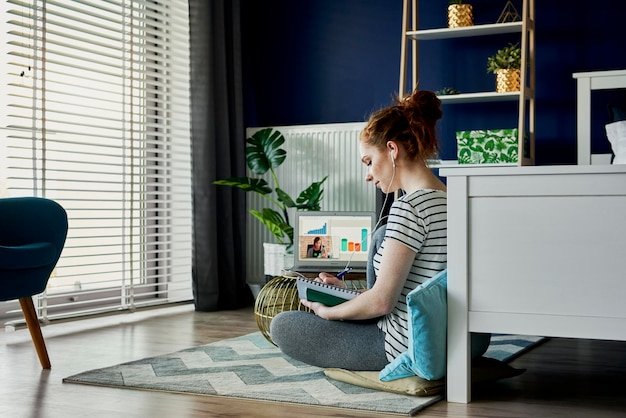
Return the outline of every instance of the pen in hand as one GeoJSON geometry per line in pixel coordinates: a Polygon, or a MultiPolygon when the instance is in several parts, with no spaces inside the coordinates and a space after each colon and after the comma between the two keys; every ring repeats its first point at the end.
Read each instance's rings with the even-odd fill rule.
{"type": "Polygon", "coordinates": [[[339,279],[341,279],[344,284],[345,284],[344,276],[351,271],[351,268],[347,268],[345,269],[339,273],[338,273],[336,277],[339,279]]]}

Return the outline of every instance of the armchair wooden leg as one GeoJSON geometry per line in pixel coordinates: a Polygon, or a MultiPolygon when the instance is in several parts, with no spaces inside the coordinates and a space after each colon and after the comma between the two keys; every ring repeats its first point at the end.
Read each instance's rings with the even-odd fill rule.
{"type": "Polygon", "coordinates": [[[20,304],[37,353],[41,364],[42,368],[46,369],[50,369],[51,365],[43,337],[33,301],[31,297],[19,298],[20,304]]]}

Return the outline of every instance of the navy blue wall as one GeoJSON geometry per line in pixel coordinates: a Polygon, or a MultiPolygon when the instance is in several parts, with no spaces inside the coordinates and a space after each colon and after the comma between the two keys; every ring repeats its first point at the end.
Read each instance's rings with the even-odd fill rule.
{"type": "MultiPolygon", "coordinates": [[[[245,124],[249,127],[364,121],[371,111],[388,104],[398,89],[401,35],[402,0],[242,0],[245,124]]],[[[536,1],[536,164],[576,164],[576,85],[571,73],[579,72],[626,69],[626,53],[622,28],[626,2],[618,0],[597,0],[593,5],[577,6],[570,0],[536,1]]],[[[519,35],[500,35],[487,37],[420,42],[420,89],[436,90],[448,86],[467,92],[494,90],[494,75],[486,73],[486,58],[507,43],[519,41],[519,35]]],[[[456,149],[454,135],[457,130],[516,127],[517,103],[445,105],[439,132],[443,146],[443,159],[455,158],[456,149]]],[[[626,104],[626,90],[595,92],[592,97],[592,152],[611,152],[603,126],[609,121],[606,106],[611,103],[626,104]]],[[[419,8],[421,29],[446,27],[446,2],[422,0],[419,8]]],[[[496,22],[505,4],[506,0],[474,0],[475,24],[496,22]]],[[[521,0],[512,2],[521,13],[521,0]]]]}

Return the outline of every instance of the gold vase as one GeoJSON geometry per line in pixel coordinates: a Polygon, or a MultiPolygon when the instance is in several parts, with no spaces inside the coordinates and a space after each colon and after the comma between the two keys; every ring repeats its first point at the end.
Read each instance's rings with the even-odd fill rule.
{"type": "Polygon", "coordinates": [[[513,92],[520,91],[520,87],[521,73],[519,69],[497,69],[496,72],[496,92],[513,92]]]}
{"type": "Polygon", "coordinates": [[[468,4],[453,4],[448,6],[448,27],[451,28],[471,26],[473,25],[473,12],[472,5],[468,4]]]}

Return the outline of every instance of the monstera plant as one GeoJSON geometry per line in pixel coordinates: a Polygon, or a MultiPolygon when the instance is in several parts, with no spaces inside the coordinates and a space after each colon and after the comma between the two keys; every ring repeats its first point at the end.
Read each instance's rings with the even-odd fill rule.
{"type": "Polygon", "coordinates": [[[319,211],[323,193],[322,185],[326,180],[328,176],[324,177],[321,181],[313,183],[300,193],[295,200],[281,187],[275,171],[286,160],[287,152],[280,147],[284,144],[285,139],[281,132],[272,128],[266,128],[258,131],[246,140],[247,145],[245,151],[247,165],[251,172],[258,176],[264,176],[269,170],[273,182],[273,186],[262,177],[238,177],[214,181],[214,184],[235,187],[248,192],[254,192],[262,196],[273,207],[267,207],[259,211],[251,208],[249,212],[265,226],[274,236],[280,244],[293,245],[293,228],[289,221],[288,209],[319,211]]]}

